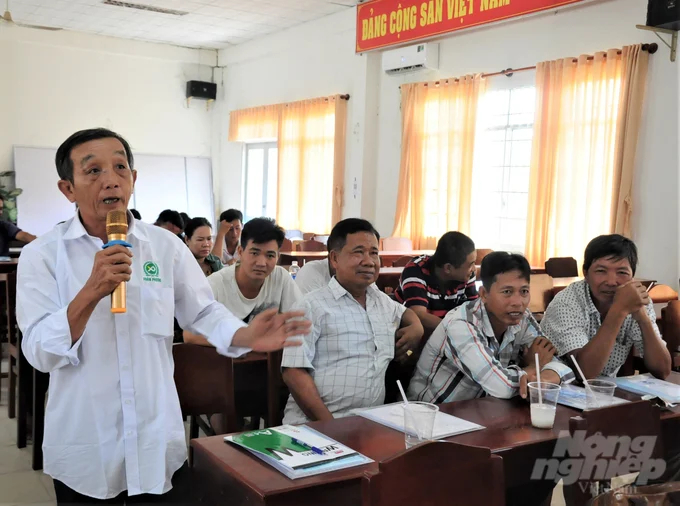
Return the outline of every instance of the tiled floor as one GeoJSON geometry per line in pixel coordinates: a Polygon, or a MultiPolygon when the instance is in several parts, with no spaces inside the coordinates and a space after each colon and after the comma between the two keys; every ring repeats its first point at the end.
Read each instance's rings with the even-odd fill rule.
{"type": "Polygon", "coordinates": [[[31,466],[31,446],[19,450],[16,445],[16,420],[7,418],[7,379],[2,382],[3,388],[0,394],[0,505],[13,505],[38,504],[52,506],[56,505],[55,497],[51,479],[40,471],[32,471],[31,466]]]}

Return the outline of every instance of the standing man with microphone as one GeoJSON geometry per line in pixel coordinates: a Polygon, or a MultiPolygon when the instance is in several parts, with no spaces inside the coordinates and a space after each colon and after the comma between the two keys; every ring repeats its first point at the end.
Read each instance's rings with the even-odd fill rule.
{"type": "Polygon", "coordinates": [[[221,354],[236,357],[251,350],[270,351],[293,345],[287,338],[309,332],[309,322],[295,320],[301,313],[262,312],[248,327],[213,299],[212,291],[188,248],[169,231],[134,220],[127,208],[137,175],[130,147],[121,136],[104,128],[73,133],[57,150],[56,164],[60,179],[58,187],[68,200],[79,207],[75,216],[23,248],[18,268],[17,291],[17,320],[23,335],[22,349],[31,366],[50,375],[43,450],[45,472],[53,478],[58,504],[83,503],[160,503],[191,502],[180,495],[188,476],[185,433],[173,373],[172,347],[173,315],[184,329],[206,336],[221,354]],[[107,215],[116,239],[121,239],[122,226],[127,224],[125,242],[108,244],[107,215]],[[120,285],[127,288],[122,311],[120,290],[112,307],[112,293],[120,285]]]}

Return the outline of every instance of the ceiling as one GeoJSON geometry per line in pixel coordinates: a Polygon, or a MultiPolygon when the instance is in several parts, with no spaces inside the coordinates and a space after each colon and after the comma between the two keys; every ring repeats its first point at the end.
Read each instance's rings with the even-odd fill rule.
{"type": "MultiPolygon", "coordinates": [[[[16,23],[54,27],[121,38],[173,44],[186,47],[219,49],[231,46],[356,6],[357,0],[120,0],[9,0],[9,8],[16,23]],[[177,14],[153,12],[147,8],[177,11],[177,14]],[[140,5],[141,9],[128,6],[109,5],[105,2],[140,5]]],[[[4,5],[7,0],[0,0],[4,5]]]]}

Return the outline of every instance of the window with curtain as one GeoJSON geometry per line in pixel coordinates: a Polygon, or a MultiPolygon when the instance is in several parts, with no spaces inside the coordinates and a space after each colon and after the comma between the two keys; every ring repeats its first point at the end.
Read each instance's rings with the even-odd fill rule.
{"type": "Polygon", "coordinates": [[[480,76],[466,76],[462,78],[433,82],[402,85],[402,152],[398,196],[397,214],[393,236],[410,238],[416,249],[433,249],[441,235],[448,230],[459,230],[469,234],[469,219],[473,152],[475,142],[477,106],[486,84],[480,76]]]}
{"type": "Polygon", "coordinates": [[[632,177],[647,67],[648,54],[638,45],[597,53],[593,56],[582,55],[577,59],[569,58],[537,64],[537,98],[536,125],[532,155],[526,245],[525,252],[532,265],[541,265],[550,257],[571,256],[580,261],[587,243],[597,235],[613,233],[630,234],[630,214],[632,207],[632,177]]]}
{"type": "MultiPolygon", "coordinates": [[[[522,252],[525,245],[527,208],[535,102],[535,85],[524,86],[515,82],[515,87],[504,89],[490,89],[480,101],[473,173],[473,184],[471,222],[470,233],[479,248],[522,252]]],[[[508,85],[508,78],[502,77],[504,85],[508,85]]]]}
{"type": "Polygon", "coordinates": [[[333,103],[323,99],[287,105],[283,108],[279,136],[280,172],[277,213],[278,221],[286,228],[321,234],[329,234],[332,223],[333,174],[335,155],[335,108],[333,103]]]}
{"type": "Polygon", "coordinates": [[[633,171],[649,54],[637,46],[538,64],[536,72],[488,79],[470,76],[438,83],[416,83],[402,86],[402,148],[397,211],[393,235],[410,238],[418,249],[431,249],[445,231],[456,230],[469,234],[480,248],[524,252],[532,265],[541,266],[549,257],[568,256],[581,259],[586,243],[597,235],[615,232],[630,236],[633,171]]]}
{"type": "Polygon", "coordinates": [[[346,115],[347,98],[338,95],[291,103],[234,111],[230,115],[230,141],[247,142],[244,152],[244,185],[243,196],[246,217],[264,216],[275,217],[278,223],[287,229],[327,235],[341,216],[344,193],[344,175],[346,115]],[[252,142],[258,140],[265,141],[272,137],[275,142],[252,142]]]}

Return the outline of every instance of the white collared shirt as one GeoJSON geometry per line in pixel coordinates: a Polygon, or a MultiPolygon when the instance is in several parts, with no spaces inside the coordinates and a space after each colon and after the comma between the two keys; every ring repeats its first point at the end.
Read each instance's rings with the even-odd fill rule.
{"type": "Polygon", "coordinates": [[[181,327],[206,336],[222,355],[238,356],[249,350],[230,346],[233,335],[244,324],[215,301],[207,281],[189,250],[176,236],[166,230],[129,218],[128,240],[133,254],[132,276],[127,285],[127,313],[113,315],[110,311],[110,296],[103,298],[95,308],[80,339],[72,345],[67,313],[68,306],[90,277],[95,255],[103,246],[102,240],[88,235],[77,215],[23,248],[18,267],[17,292],[17,320],[23,335],[22,349],[29,363],[39,370],[50,373],[49,392],[45,418],[44,450],[44,472],[80,493],[98,499],[113,498],[126,489],[130,495],[146,493],[161,494],[171,490],[171,477],[186,459],[186,438],[173,374],[172,339],[174,314],[181,327]]]}
{"type": "MultiPolygon", "coordinates": [[[[376,406],[384,403],[385,389],[385,373],[395,351],[395,333],[407,308],[391,299],[373,284],[367,288],[366,309],[333,277],[327,286],[306,294],[295,308],[304,310],[306,318],[312,322],[311,334],[298,337],[303,342],[302,346],[284,348],[281,368],[304,368],[311,374],[320,396],[326,406],[335,417],[349,416],[352,409],[376,406]]],[[[304,423],[307,418],[291,394],[285,408],[284,423],[304,423]]]]}
{"type": "Polygon", "coordinates": [[[307,261],[300,269],[295,278],[295,282],[302,294],[306,294],[317,289],[327,286],[331,279],[331,277],[328,259],[307,261]]]}

